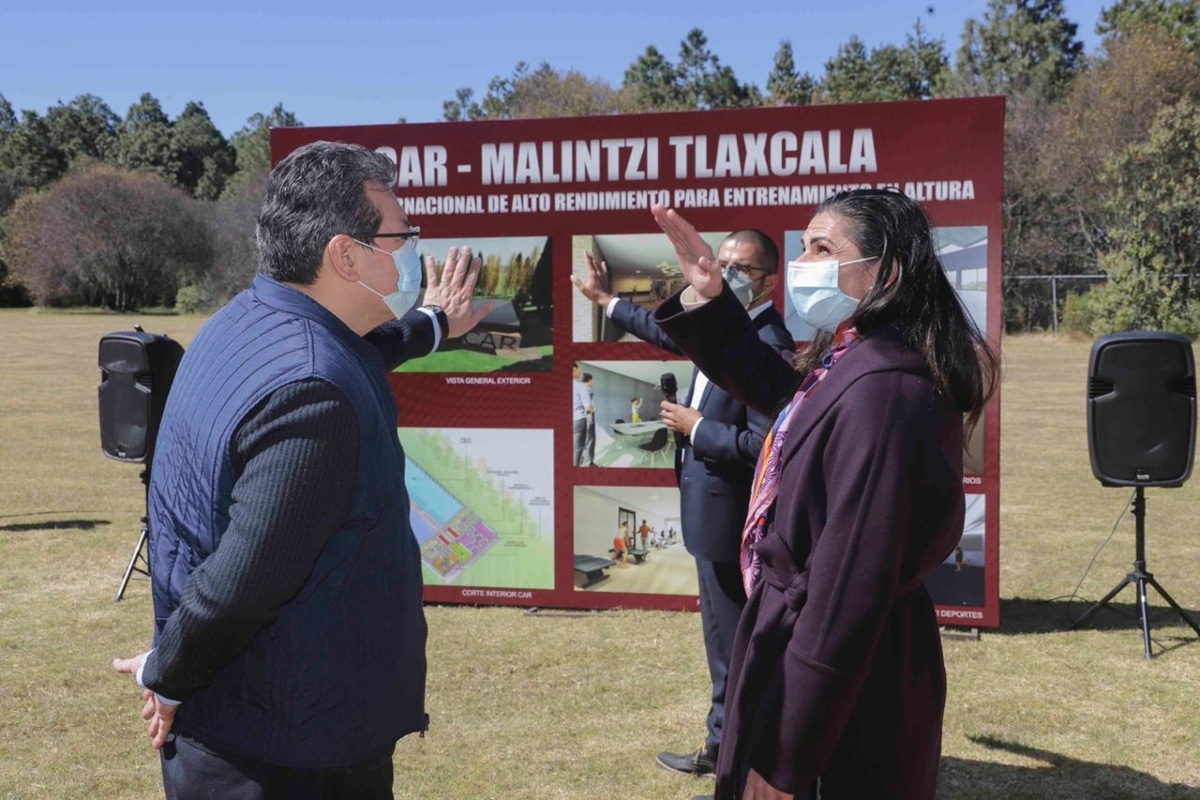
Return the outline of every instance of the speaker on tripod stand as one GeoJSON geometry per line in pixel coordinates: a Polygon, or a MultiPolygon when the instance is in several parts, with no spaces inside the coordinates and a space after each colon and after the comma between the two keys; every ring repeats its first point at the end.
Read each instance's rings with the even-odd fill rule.
{"type": "Polygon", "coordinates": [[[1153,587],[1200,637],[1200,628],[1146,569],[1145,549],[1145,487],[1181,487],[1192,472],[1196,434],[1196,389],[1195,366],[1191,342],[1184,336],[1160,332],[1115,333],[1098,339],[1093,346],[1089,365],[1087,415],[1088,444],[1093,474],[1105,486],[1134,486],[1135,494],[1132,507],[1135,520],[1135,559],[1132,571],[1072,625],[1078,628],[1129,584],[1136,588],[1146,659],[1152,658],[1147,587],[1153,587]]]}
{"type": "MultiPolygon", "coordinates": [[[[119,461],[142,464],[141,479],[147,496],[155,440],[169,390],[184,351],[179,343],[165,335],[147,333],[138,325],[134,331],[108,333],[101,338],[99,345],[100,384],[98,389],[101,444],[104,455],[119,461]]],[[[149,577],[148,536],[148,518],[143,514],[140,535],[113,602],[121,600],[130,578],[135,571],[149,577]]]]}

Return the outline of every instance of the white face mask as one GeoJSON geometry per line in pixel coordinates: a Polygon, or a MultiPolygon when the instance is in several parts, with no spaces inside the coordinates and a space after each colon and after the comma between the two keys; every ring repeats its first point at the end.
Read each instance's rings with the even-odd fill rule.
{"type": "Polygon", "coordinates": [[[723,272],[724,279],[743,307],[749,309],[751,305],[761,297],[763,293],[754,294],[754,284],[759,280],[748,277],[731,265],[725,268],[723,272]]]}
{"type": "Polygon", "coordinates": [[[358,283],[381,299],[396,318],[399,319],[414,306],[419,296],[421,285],[421,262],[415,246],[408,240],[398,249],[390,253],[367,243],[353,240],[366,247],[387,254],[393,258],[398,274],[396,291],[383,295],[360,280],[358,283]]]}
{"type": "Polygon", "coordinates": [[[819,330],[835,330],[839,324],[853,314],[861,300],[850,297],[839,289],[838,280],[840,267],[857,263],[876,260],[875,258],[861,258],[843,262],[832,260],[802,262],[798,261],[789,262],[787,274],[787,290],[795,308],[809,325],[819,330]]]}

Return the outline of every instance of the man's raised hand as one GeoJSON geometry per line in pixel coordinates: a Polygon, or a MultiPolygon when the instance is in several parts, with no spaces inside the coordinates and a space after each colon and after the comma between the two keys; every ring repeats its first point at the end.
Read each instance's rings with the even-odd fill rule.
{"type": "Polygon", "coordinates": [[[613,297],[610,291],[607,266],[604,261],[597,262],[590,251],[585,253],[585,274],[582,279],[574,275],[571,276],[571,280],[575,287],[588,299],[600,307],[606,307],[613,297]]]}
{"type": "Polygon", "coordinates": [[[427,257],[425,265],[427,286],[423,303],[441,307],[447,317],[449,338],[456,338],[472,330],[495,308],[495,303],[489,300],[473,310],[472,305],[473,292],[482,266],[481,258],[473,255],[469,247],[450,247],[440,279],[437,272],[436,260],[431,256],[427,257]]]}

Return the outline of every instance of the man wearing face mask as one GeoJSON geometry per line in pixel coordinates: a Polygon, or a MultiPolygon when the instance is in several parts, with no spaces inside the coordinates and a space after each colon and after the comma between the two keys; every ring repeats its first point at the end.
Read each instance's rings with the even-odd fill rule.
{"type": "MultiPolygon", "coordinates": [[[[683,542],[696,561],[702,624],[712,689],[706,735],[694,753],[661,752],[655,761],[671,771],[698,776],[713,774],[721,737],[729,660],[737,622],[746,599],[738,563],[741,532],[748,506],[753,469],[771,419],[752,410],[708,380],[700,371],[694,371],[689,395],[680,403],[663,401],[660,416],[669,428],[682,436],[682,446],[676,450],[676,474],[680,489],[683,542]]],[[[794,351],[794,342],[772,302],[780,258],[776,244],[765,234],[755,229],[740,229],[725,237],[717,255],[725,280],[751,318],[760,338],[781,353],[794,351]]],[[[653,320],[651,311],[610,294],[606,265],[587,253],[584,278],[571,277],[576,287],[622,329],[673,354],[682,353],[653,320]]]]}
{"type": "Polygon", "coordinates": [[[199,332],[178,369],[158,435],[148,499],[155,625],[153,650],[112,664],[144,687],[143,715],[160,758],[166,796],[172,800],[206,797],[392,798],[392,756],[397,739],[429,727],[424,707],[426,626],[422,606],[421,558],[410,524],[397,410],[387,379],[388,370],[472,329],[490,310],[490,303],[472,311],[471,298],[480,265],[467,249],[451,249],[440,280],[432,257],[425,264],[425,305],[414,308],[422,289],[417,233],[390,189],[396,168],[385,156],[355,145],[318,142],[297,149],[272,170],[257,228],[261,265],[252,285],[214,315],[199,332]]]}

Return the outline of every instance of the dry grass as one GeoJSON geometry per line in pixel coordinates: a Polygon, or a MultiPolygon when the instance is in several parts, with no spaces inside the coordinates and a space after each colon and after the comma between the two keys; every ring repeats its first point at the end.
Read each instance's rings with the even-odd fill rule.
{"type": "MultiPolygon", "coordinates": [[[[1025,336],[1005,341],[1001,515],[1003,630],[983,633],[981,641],[946,640],[951,685],[944,745],[944,799],[1200,798],[1200,641],[1152,594],[1157,659],[1146,662],[1135,619],[1106,611],[1085,630],[1070,632],[1068,612],[1078,616],[1087,605],[1065,601],[1128,499],[1126,490],[1102,488],[1091,475],[1085,435],[1084,396],[1089,343],[1025,336]]],[[[111,657],[133,653],[148,642],[151,618],[148,584],[135,580],[121,603],[111,601],[137,536],[143,497],[137,466],[112,462],[100,455],[96,408],[96,348],[100,335],[138,322],[188,343],[202,320],[0,311],[4,355],[0,378],[0,696],[0,798],[160,798],[157,765],[142,731],[136,690],[108,670],[111,657]]],[[[398,798],[687,798],[712,786],[657,769],[652,756],[662,748],[692,748],[702,734],[706,677],[697,615],[637,612],[529,615],[518,609],[430,607],[430,708],[434,725],[428,737],[402,740],[397,753],[398,798]]],[[[1196,526],[1200,477],[1179,489],[1147,490],[1147,550],[1150,570],[1185,608],[1200,609],[1200,540],[1196,526]]],[[[1091,601],[1106,592],[1129,570],[1133,556],[1133,523],[1127,515],[1080,590],[1091,601]]],[[[1131,588],[1116,603],[1131,610],[1131,588]]]]}

